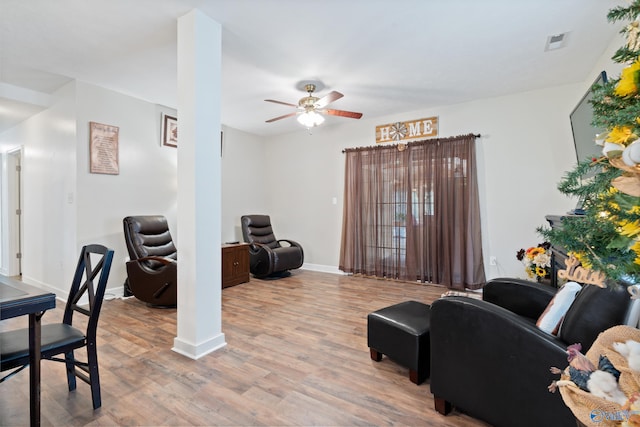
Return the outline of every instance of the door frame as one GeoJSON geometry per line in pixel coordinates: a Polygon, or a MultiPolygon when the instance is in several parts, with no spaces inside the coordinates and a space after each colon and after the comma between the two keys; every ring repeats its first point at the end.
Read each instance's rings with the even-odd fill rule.
{"type": "Polygon", "coordinates": [[[25,254],[22,247],[24,223],[22,214],[18,215],[18,211],[23,212],[24,189],[22,175],[23,161],[23,147],[17,147],[6,151],[2,156],[2,185],[1,216],[2,234],[0,251],[1,257],[1,264],[0,273],[10,276],[18,276],[22,274],[22,258],[17,257],[18,253],[25,254]]]}

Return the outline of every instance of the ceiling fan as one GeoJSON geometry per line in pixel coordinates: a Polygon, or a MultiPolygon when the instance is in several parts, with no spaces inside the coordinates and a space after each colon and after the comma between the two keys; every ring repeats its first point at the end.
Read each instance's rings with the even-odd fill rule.
{"type": "Polygon", "coordinates": [[[269,123],[297,115],[297,121],[309,128],[320,125],[325,120],[322,114],[358,119],[362,118],[362,113],[324,108],[329,104],[345,96],[336,90],[331,92],[321,98],[314,96],[314,92],[316,89],[316,84],[309,83],[303,87],[307,91],[308,95],[300,99],[297,105],[290,103],[275,100],[267,99],[265,101],[289,106],[297,108],[299,111],[294,112],[277,117],[265,121],[269,123]]]}

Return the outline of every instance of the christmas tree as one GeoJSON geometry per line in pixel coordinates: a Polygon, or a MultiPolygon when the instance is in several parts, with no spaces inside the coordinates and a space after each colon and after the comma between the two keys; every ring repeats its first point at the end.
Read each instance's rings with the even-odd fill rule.
{"type": "Polygon", "coordinates": [[[579,198],[583,203],[584,215],[564,217],[561,229],[549,229],[541,227],[536,230],[555,246],[562,247],[581,261],[583,267],[604,272],[609,286],[622,280],[637,283],[640,278],[640,142],[638,138],[640,132],[640,24],[636,21],[640,13],[640,0],[634,0],[630,6],[614,8],[606,16],[611,23],[622,20],[631,22],[621,30],[626,37],[626,43],[611,57],[615,62],[625,64],[620,77],[596,86],[593,90],[592,102],[594,115],[593,126],[606,129],[605,134],[593,137],[603,141],[603,156],[581,162],[560,181],[558,188],[563,194],[579,198]],[[585,178],[594,174],[592,178],[585,178]]]}

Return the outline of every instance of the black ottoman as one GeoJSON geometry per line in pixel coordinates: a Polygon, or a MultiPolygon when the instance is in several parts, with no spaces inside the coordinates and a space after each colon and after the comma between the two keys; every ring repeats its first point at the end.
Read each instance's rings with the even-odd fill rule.
{"type": "Polygon", "coordinates": [[[429,377],[430,361],[430,339],[429,335],[430,321],[430,306],[416,301],[407,301],[378,310],[369,314],[367,319],[368,341],[371,359],[375,361],[380,361],[383,354],[410,370],[410,380],[416,384],[420,384],[429,377]]]}

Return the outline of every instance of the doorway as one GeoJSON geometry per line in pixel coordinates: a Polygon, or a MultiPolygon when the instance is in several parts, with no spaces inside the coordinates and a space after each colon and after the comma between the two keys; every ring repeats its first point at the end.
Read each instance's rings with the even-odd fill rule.
{"type": "Polygon", "coordinates": [[[3,239],[3,248],[7,249],[6,256],[3,257],[6,262],[6,274],[9,276],[22,276],[22,237],[23,233],[22,208],[22,199],[23,201],[21,172],[22,166],[22,147],[17,149],[9,150],[6,154],[6,169],[7,195],[6,202],[7,209],[3,212],[6,216],[6,233],[3,239]]]}

